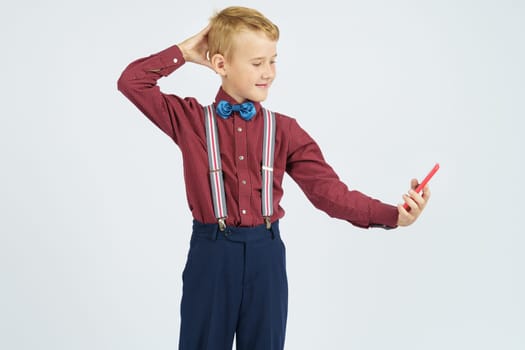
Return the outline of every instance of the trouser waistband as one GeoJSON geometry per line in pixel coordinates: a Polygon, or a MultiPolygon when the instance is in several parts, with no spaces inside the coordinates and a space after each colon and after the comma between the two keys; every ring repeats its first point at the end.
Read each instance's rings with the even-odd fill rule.
{"type": "Polygon", "coordinates": [[[265,224],[260,225],[253,227],[240,227],[228,226],[221,232],[217,223],[209,224],[205,224],[193,219],[193,235],[207,238],[212,240],[223,239],[245,242],[255,241],[268,238],[273,239],[280,236],[279,227],[279,220],[272,223],[270,229],[267,229],[265,224]]]}

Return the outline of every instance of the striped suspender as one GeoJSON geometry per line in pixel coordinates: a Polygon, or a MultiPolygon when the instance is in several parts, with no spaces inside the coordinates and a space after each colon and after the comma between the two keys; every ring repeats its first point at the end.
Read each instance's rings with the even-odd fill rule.
{"type": "Polygon", "coordinates": [[[224,188],[223,174],[221,166],[221,159],[219,149],[219,144],[217,126],[212,105],[211,105],[204,108],[206,131],[209,166],[209,172],[213,201],[215,215],[222,231],[225,227],[225,219],[227,216],[227,212],[224,188]]]}
{"type": "Polygon", "coordinates": [[[264,132],[262,162],[262,213],[268,230],[271,226],[271,222],[270,219],[273,213],[273,171],[274,157],[275,135],[275,114],[263,108],[264,124],[264,132]]]}
{"type": "MultiPolygon", "coordinates": [[[[210,182],[215,215],[218,221],[221,231],[225,229],[225,220],[227,216],[227,211],[224,188],[223,173],[221,166],[221,162],[217,126],[213,105],[204,107],[209,167],[210,182]]],[[[261,195],[262,205],[262,213],[267,228],[271,229],[271,223],[270,219],[273,213],[273,171],[275,140],[275,114],[263,108],[264,128],[262,158],[262,191],[261,195]]]]}

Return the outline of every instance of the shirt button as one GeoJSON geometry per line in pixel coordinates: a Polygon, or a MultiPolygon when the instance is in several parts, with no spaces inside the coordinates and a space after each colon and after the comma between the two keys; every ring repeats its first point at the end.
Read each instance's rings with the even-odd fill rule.
{"type": "Polygon", "coordinates": [[[247,212],[247,211],[243,209],[242,212],[242,214],[246,214],[247,212]]]}
{"type": "Polygon", "coordinates": [[[239,160],[242,160],[240,161],[244,160],[244,156],[239,156],[239,160]]]}
{"type": "Polygon", "coordinates": [[[246,180],[242,180],[241,183],[244,185],[246,185],[247,181],[246,180]]]}
{"type": "Polygon", "coordinates": [[[243,129],[240,127],[238,127],[237,130],[238,132],[242,132],[243,129]]]}
{"type": "Polygon", "coordinates": [[[174,58],[173,61],[174,63],[178,63],[178,59],[176,58],[174,58]]]}

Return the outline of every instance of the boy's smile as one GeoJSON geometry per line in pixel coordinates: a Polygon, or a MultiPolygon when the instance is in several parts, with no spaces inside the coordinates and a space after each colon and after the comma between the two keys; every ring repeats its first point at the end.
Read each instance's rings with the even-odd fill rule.
{"type": "Polygon", "coordinates": [[[270,88],[276,74],[275,63],[277,42],[268,38],[263,32],[252,31],[248,30],[243,30],[238,33],[234,39],[233,47],[227,56],[223,57],[222,65],[216,66],[216,71],[222,76],[222,86],[225,92],[240,103],[248,100],[256,102],[260,102],[266,99],[270,88]]]}

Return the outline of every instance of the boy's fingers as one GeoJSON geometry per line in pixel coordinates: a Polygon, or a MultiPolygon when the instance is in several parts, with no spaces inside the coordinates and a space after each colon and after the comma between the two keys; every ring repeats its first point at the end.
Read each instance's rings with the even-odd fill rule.
{"type": "Polygon", "coordinates": [[[407,226],[414,222],[419,216],[425,208],[427,201],[430,196],[430,190],[427,184],[420,195],[415,190],[419,185],[418,179],[411,179],[410,184],[411,188],[408,192],[408,194],[403,194],[404,204],[398,205],[398,209],[399,215],[398,224],[402,226],[407,226]],[[408,205],[408,209],[405,208],[405,203],[407,207],[408,205]]]}
{"type": "Polygon", "coordinates": [[[208,22],[207,26],[202,29],[199,33],[199,34],[204,35],[206,35],[209,31],[211,27],[211,24],[209,23],[208,22]]]}
{"type": "Polygon", "coordinates": [[[417,203],[419,207],[422,207],[425,203],[425,199],[418,193],[413,190],[410,190],[409,192],[409,196],[417,203]]]}
{"type": "MultiPolygon", "coordinates": [[[[403,194],[402,198],[408,206],[411,212],[416,203],[406,194],[403,194]]],[[[408,210],[407,211],[408,213],[408,210]]]]}
{"type": "MultiPolygon", "coordinates": [[[[410,196],[404,193],[403,198],[410,208],[410,215],[412,216],[416,216],[419,214],[420,210],[419,202],[418,204],[415,199],[410,196]]],[[[411,190],[412,192],[414,191],[412,190],[411,190]]]]}
{"type": "Polygon", "coordinates": [[[208,43],[207,38],[208,33],[211,27],[211,26],[209,23],[208,26],[203,29],[197,34],[196,34],[194,38],[195,38],[198,44],[205,44],[207,48],[208,43]]]}
{"type": "Polygon", "coordinates": [[[403,204],[399,204],[398,207],[398,209],[401,215],[406,216],[411,216],[409,212],[409,211],[406,210],[403,204]]]}
{"type": "Polygon", "coordinates": [[[428,200],[430,198],[431,194],[431,192],[428,185],[427,184],[424,188],[422,193],[422,197],[426,200],[428,200]]]}
{"type": "Polygon", "coordinates": [[[414,218],[411,214],[410,212],[405,209],[403,204],[400,204],[397,206],[399,214],[398,223],[399,226],[407,226],[411,224],[414,220],[414,218]]]}

